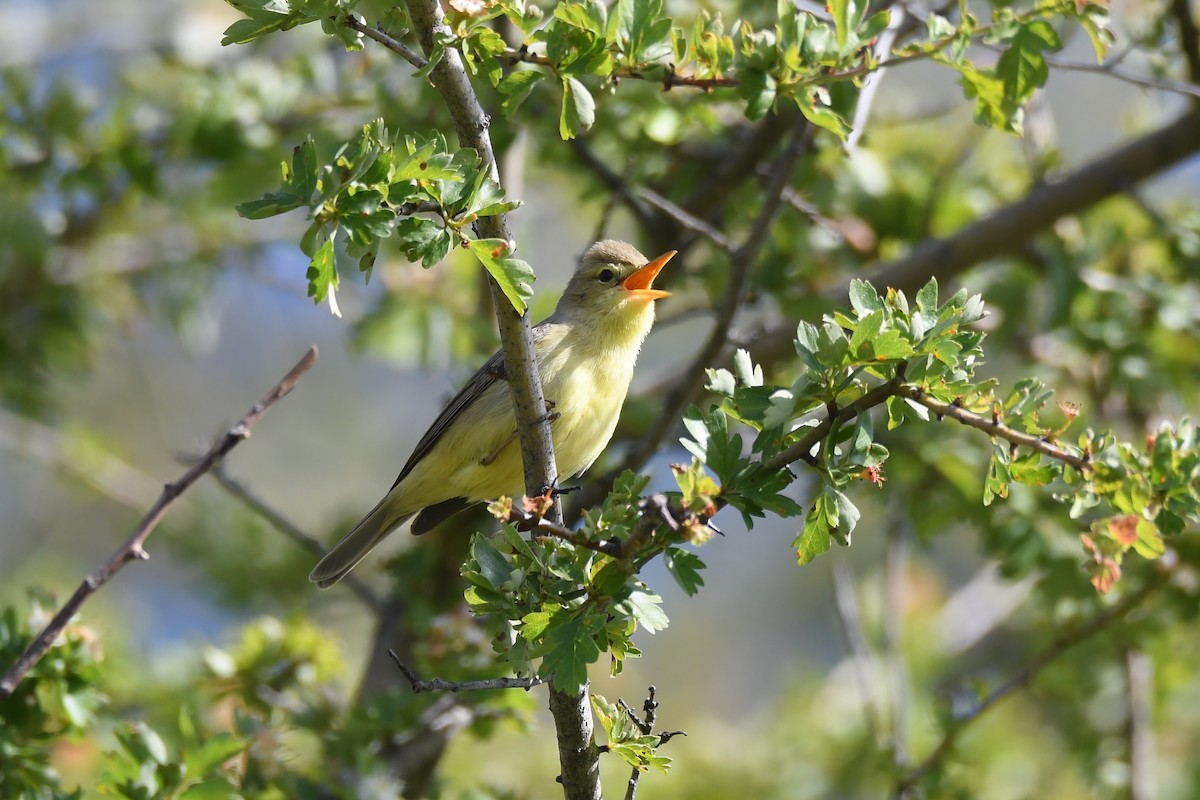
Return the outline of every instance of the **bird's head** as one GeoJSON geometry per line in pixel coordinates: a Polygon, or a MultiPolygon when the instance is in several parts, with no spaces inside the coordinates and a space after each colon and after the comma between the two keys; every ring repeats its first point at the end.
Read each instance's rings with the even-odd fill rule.
{"type": "Polygon", "coordinates": [[[614,240],[603,240],[592,245],[583,255],[559,302],[555,316],[580,321],[600,327],[637,328],[644,334],[653,320],[653,301],[668,296],[669,292],[652,288],[653,281],[662,268],[677,253],[673,249],[650,261],[631,244],[614,240]]]}

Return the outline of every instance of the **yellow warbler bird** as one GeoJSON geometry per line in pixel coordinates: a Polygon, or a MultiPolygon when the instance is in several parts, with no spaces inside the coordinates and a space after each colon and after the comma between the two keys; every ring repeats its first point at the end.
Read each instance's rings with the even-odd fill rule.
{"type": "MultiPolygon", "coordinates": [[[[669,251],[650,262],[631,244],[606,239],[589,247],[552,315],[533,329],[534,349],[545,396],[554,414],[551,429],[559,475],[569,477],[581,474],[594,462],[611,438],[630,383],[638,352],[654,321],[654,301],[670,293],[651,287],[656,275],[677,251],[669,251]]],[[[495,353],[439,415],[417,445],[389,493],[314,567],[309,579],[324,589],[341,579],[389,533],[416,514],[411,531],[422,535],[450,516],[478,502],[503,496],[518,497],[524,493],[523,469],[510,390],[503,378],[503,352],[495,353]]]]}

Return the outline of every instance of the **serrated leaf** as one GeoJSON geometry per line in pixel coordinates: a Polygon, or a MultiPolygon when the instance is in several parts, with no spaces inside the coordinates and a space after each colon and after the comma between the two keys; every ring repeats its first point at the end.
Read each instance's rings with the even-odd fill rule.
{"type": "Polygon", "coordinates": [[[511,256],[508,243],[499,239],[476,239],[469,242],[471,250],[490,273],[518,313],[524,314],[533,295],[532,283],[537,278],[531,267],[524,261],[511,256]]]}
{"type": "MultiPolygon", "coordinates": [[[[587,667],[598,659],[601,651],[595,640],[595,623],[581,616],[551,628],[545,636],[550,648],[543,659],[539,674],[544,678],[550,677],[555,688],[567,694],[576,694],[587,681],[587,667]]],[[[604,620],[600,619],[601,626],[604,620]]]]}
{"type": "Polygon", "coordinates": [[[642,586],[633,590],[627,601],[633,616],[644,629],[651,633],[667,628],[669,618],[661,608],[662,598],[642,586]]]}
{"type": "Polygon", "coordinates": [[[410,261],[420,261],[425,268],[429,268],[441,261],[448,254],[451,243],[451,234],[438,223],[433,220],[419,217],[407,217],[399,220],[394,227],[394,235],[401,250],[410,261]]]}
{"type": "Polygon", "coordinates": [[[682,590],[689,596],[694,596],[704,584],[703,577],[699,574],[706,566],[702,560],[695,554],[677,547],[668,547],[663,554],[664,563],[668,571],[676,581],[682,590]]]}

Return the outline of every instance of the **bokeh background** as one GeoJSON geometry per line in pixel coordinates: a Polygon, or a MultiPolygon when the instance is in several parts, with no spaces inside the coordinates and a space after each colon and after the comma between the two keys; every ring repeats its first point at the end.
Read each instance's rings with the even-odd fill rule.
{"type": "MultiPolygon", "coordinates": [[[[220,47],[221,33],[238,15],[222,2],[6,0],[0,4],[0,65],[4,70],[0,239],[0,320],[5,340],[0,428],[0,604],[21,604],[30,585],[64,595],[119,544],[162,487],[273,384],[312,342],[321,349],[317,365],[228,460],[227,473],[311,535],[329,543],[385,492],[424,428],[494,343],[473,262],[460,252],[429,272],[386,251],[369,284],[344,269],[337,318],[307,298],[299,212],[265,222],[240,219],[231,206],[275,187],[279,162],[309,129],[324,143],[343,139],[379,112],[411,108],[419,91],[385,51],[346,53],[315,30],[302,28],[253,47],[220,47]]],[[[945,519],[936,536],[912,522],[913,509],[942,502],[914,464],[902,462],[886,490],[860,492],[864,516],[852,545],[799,569],[790,547],[798,522],[768,518],[748,531],[731,508],[716,519],[724,534],[703,548],[705,587],[687,599],[659,567],[645,578],[662,593],[671,626],[639,641],[646,654],[615,680],[597,671],[594,690],[639,705],[648,685],[658,687],[661,725],[690,733],[668,748],[681,766],[671,777],[647,777],[644,797],[832,796],[829,763],[853,770],[854,753],[827,753],[862,724],[862,692],[838,611],[835,572],[856,598],[861,625],[881,658],[869,680],[882,697],[904,668],[926,683],[909,712],[916,742],[930,744],[938,705],[952,704],[964,678],[1000,679],[1015,639],[1047,610],[1029,611],[1037,575],[1000,575],[976,518],[945,519]]],[[[169,685],[200,679],[204,654],[236,640],[243,626],[263,616],[310,615],[347,665],[341,683],[350,692],[366,666],[372,622],[343,588],[318,593],[305,579],[313,558],[207,479],[184,498],[149,544],[150,562],[129,567],[86,608],[108,654],[115,719],[157,703],[169,685]]],[[[930,64],[895,69],[882,80],[868,143],[851,157],[825,195],[864,218],[921,195],[953,198],[944,226],[994,207],[1039,164],[1052,174],[1080,165],[1179,113],[1187,98],[1086,72],[1057,71],[1030,111],[1024,140],[976,127],[952,73],[930,64]]],[[[577,256],[599,233],[637,238],[635,226],[569,160],[534,137],[510,143],[500,126],[509,192],[526,203],[510,220],[522,254],[538,272],[535,316],[548,313],[577,256]]],[[[1025,759],[1036,750],[1042,763],[1079,745],[1037,712],[1038,694],[1015,698],[980,735],[997,758],[977,779],[978,797],[1119,795],[1129,776],[1097,754],[1091,775],[1067,768],[1055,781],[1025,759]]],[[[1002,295],[989,323],[1007,347],[991,368],[1003,381],[1047,348],[1075,346],[1058,297],[1039,306],[1022,267],[993,269],[961,283],[1002,295]]],[[[478,779],[553,797],[554,741],[548,722],[535,713],[531,730],[454,744],[445,774],[450,788],[478,779]]],[[[708,329],[705,250],[697,250],[666,284],[675,291],[640,359],[633,396],[659,387],[708,329]]],[[[1137,189],[1138,200],[1166,214],[1194,206],[1200,194],[1200,165],[1193,161],[1137,189]]],[[[1195,718],[1165,732],[1159,797],[1192,797],[1191,768],[1170,754],[1187,748],[1195,718]]],[[[56,755],[59,770],[86,783],[113,742],[103,734],[56,755]]],[[[1145,423],[1195,407],[1194,378],[1180,374],[1158,387],[1145,423]]],[[[1115,733],[1125,722],[1113,707],[1123,684],[1106,671],[1082,714],[1115,733]]],[[[1160,4],[1122,1],[1111,8],[1118,41],[1129,39],[1160,4]]],[[[1157,314],[1173,300],[1184,328],[1195,324],[1200,297],[1192,283],[1163,289],[1157,314]]],[[[646,468],[655,487],[671,488],[669,463],[688,459],[674,435],[646,468]]],[[[1171,365],[1117,360],[1126,380],[1187,368],[1184,350],[1171,365]]],[[[387,554],[414,546],[401,532],[358,571],[376,583],[387,554]]],[[[834,244],[820,228],[785,234],[810,239],[815,261],[828,265],[834,244]]],[[[1121,68],[1146,76],[1177,66],[1133,53],[1121,68]]],[[[1060,56],[1081,63],[1092,54],[1085,37],[1075,36],[1060,56]]],[[[679,97],[660,124],[687,127],[687,100],[679,97]]],[[[1194,677],[1179,676],[1173,704],[1200,691],[1194,677]]],[[[1071,373],[1051,355],[1035,367],[1052,378],[1071,373]]],[[[711,4],[669,3],[679,18],[711,4]]],[[[960,448],[958,430],[944,431],[942,448],[960,448]]],[[[1017,492],[1014,517],[1038,502],[1017,492]]],[[[425,130],[439,119],[432,110],[410,124],[425,130]]],[[[981,467],[960,479],[981,488],[981,467]]],[[[1129,230],[1119,209],[1111,229],[1129,230]]],[[[1195,651],[1190,633],[1174,644],[1195,651]]],[[[886,248],[859,260],[885,260],[886,248]]]]}

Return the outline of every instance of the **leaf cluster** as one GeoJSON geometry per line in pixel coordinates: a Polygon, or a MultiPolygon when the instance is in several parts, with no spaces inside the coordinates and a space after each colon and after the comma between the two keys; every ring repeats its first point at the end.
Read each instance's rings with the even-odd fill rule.
{"type": "Polygon", "coordinates": [[[335,242],[340,240],[345,257],[356,260],[368,279],[383,243],[390,238],[410,261],[420,261],[427,269],[445,259],[453,246],[469,247],[491,273],[517,310],[523,312],[532,294],[533,271],[528,264],[512,255],[510,244],[499,240],[470,238],[467,231],[478,218],[498,215],[519,207],[519,201],[506,200],[488,165],[470,148],[451,150],[444,136],[436,130],[426,137],[414,134],[390,134],[382,120],[375,120],[337,150],[331,163],[320,164],[312,137],[294,148],[291,163],[282,164],[283,182],[279,189],[237,206],[239,214],[250,219],[261,219],[307,207],[311,221],[299,244],[311,261],[307,272],[309,296],[316,302],[328,301],[333,312],[340,315],[335,298],[339,280],[335,242]]]}

